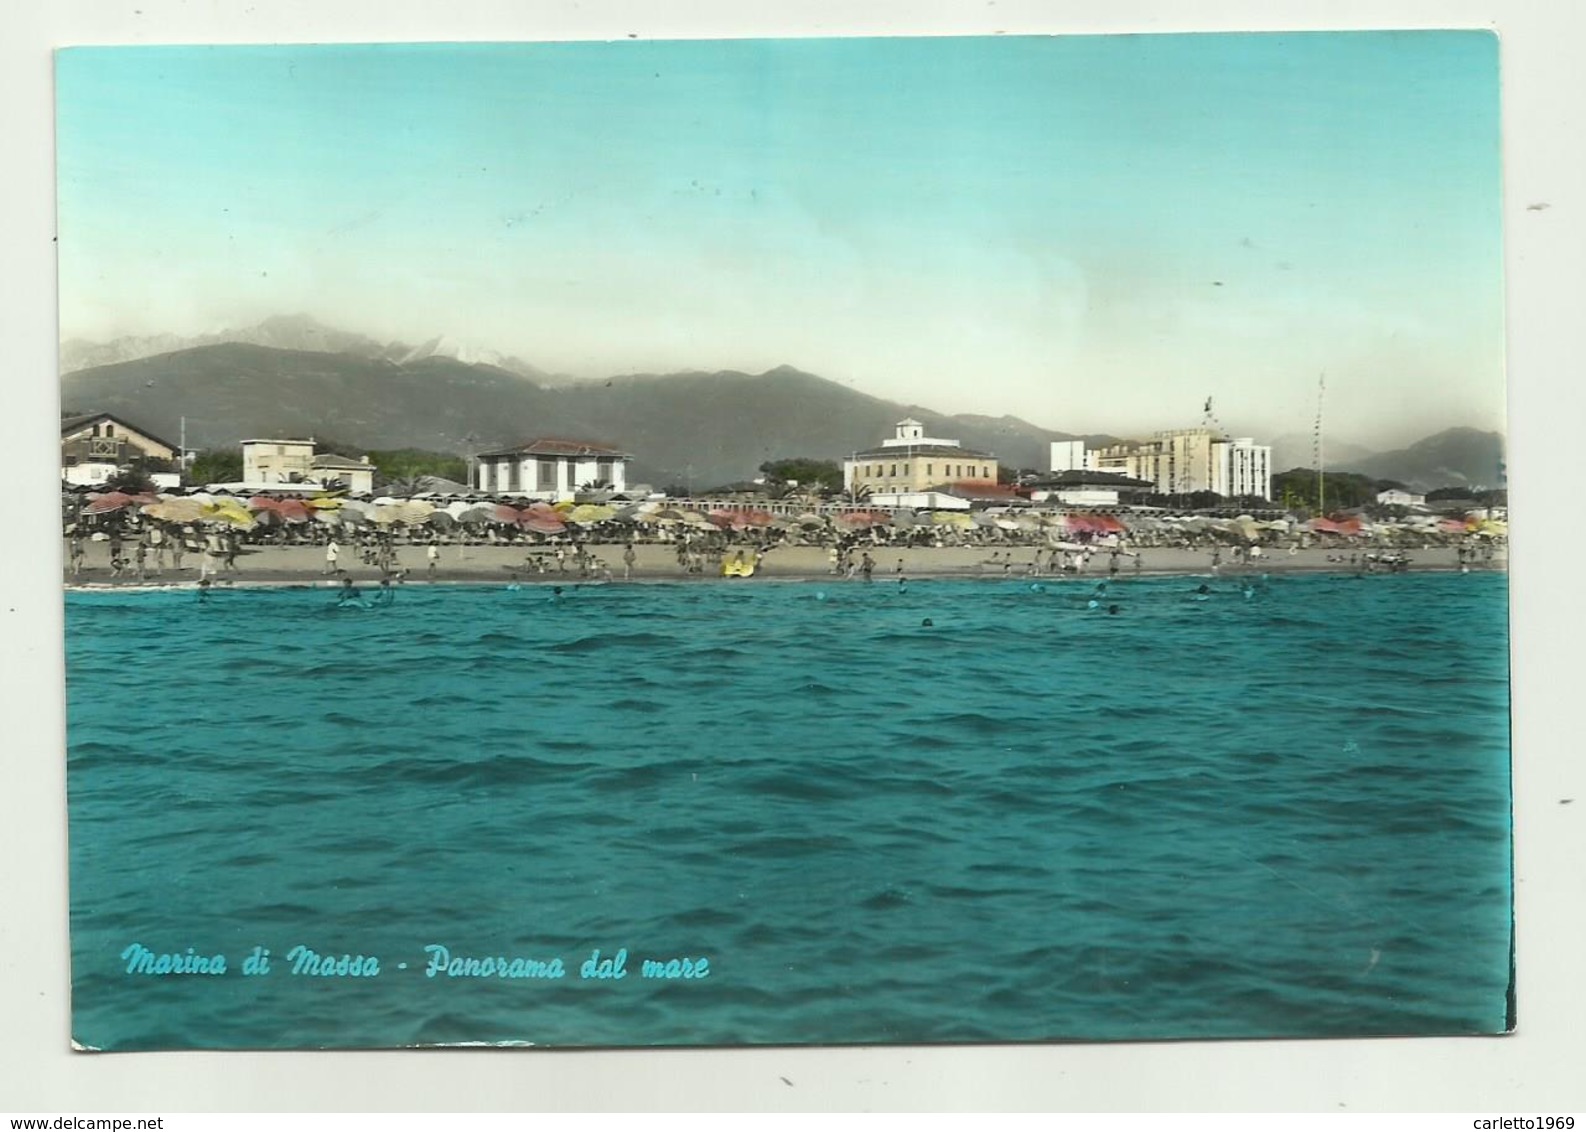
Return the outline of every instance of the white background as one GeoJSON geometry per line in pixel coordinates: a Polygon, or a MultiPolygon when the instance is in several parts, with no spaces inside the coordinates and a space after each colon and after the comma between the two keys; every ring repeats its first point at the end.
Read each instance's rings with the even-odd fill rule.
{"type": "MultiPolygon", "coordinates": [[[[1165,0],[928,2],[756,4],[719,0],[647,5],[600,0],[530,4],[487,0],[9,0],[0,13],[0,352],[6,521],[0,581],[5,734],[0,773],[0,1111],[724,1108],[1045,1108],[1074,1111],[1227,1110],[1554,1112],[1586,1108],[1583,925],[1586,795],[1578,743],[1585,555],[1569,523],[1586,521],[1586,500],[1571,475],[1583,437],[1581,378],[1582,156],[1586,22],[1576,2],[1489,2],[1165,0]],[[81,43],[682,38],[852,34],[966,34],[1446,26],[1495,28],[1503,35],[1513,557],[1519,1033],[1492,1039],[578,1053],[522,1051],[93,1055],[70,1052],[57,476],[51,49],[81,43]]],[[[169,655],[127,678],[159,680],[184,662],[169,655]]]]}

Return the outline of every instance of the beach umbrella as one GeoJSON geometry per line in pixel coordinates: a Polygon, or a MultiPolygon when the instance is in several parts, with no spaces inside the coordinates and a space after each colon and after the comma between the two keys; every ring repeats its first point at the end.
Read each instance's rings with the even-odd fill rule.
{"type": "Polygon", "coordinates": [[[84,514],[106,514],[121,510],[133,502],[133,496],[120,492],[109,492],[92,497],[87,505],[82,509],[84,514]]]}
{"type": "Polygon", "coordinates": [[[285,522],[297,524],[310,521],[313,512],[305,501],[300,499],[285,499],[278,502],[275,511],[285,522]]]}
{"type": "Polygon", "coordinates": [[[492,521],[509,524],[518,523],[520,516],[518,510],[506,504],[493,504],[493,514],[492,521]]]}
{"type": "Polygon", "coordinates": [[[967,528],[975,526],[974,520],[967,512],[955,511],[937,511],[930,514],[933,525],[967,528]]]}
{"type": "Polygon", "coordinates": [[[202,521],[232,526],[243,529],[252,529],[255,524],[255,517],[235,498],[220,496],[204,506],[201,516],[202,521]]]}
{"type": "Polygon", "coordinates": [[[616,513],[612,507],[606,505],[588,504],[579,504],[573,508],[564,516],[567,521],[583,526],[591,525],[611,519],[616,513]]]}
{"type": "Polygon", "coordinates": [[[457,522],[450,513],[444,510],[437,509],[424,518],[423,523],[437,530],[444,531],[452,529],[457,522]]]}
{"type": "Polygon", "coordinates": [[[566,522],[559,514],[553,512],[546,514],[529,514],[519,521],[523,528],[539,534],[554,535],[565,533],[566,529],[566,522]]]}
{"type": "Polygon", "coordinates": [[[203,516],[204,503],[196,498],[177,498],[146,505],[142,509],[144,514],[156,519],[167,522],[186,523],[199,521],[203,516]]]}
{"type": "Polygon", "coordinates": [[[392,505],[392,511],[397,515],[397,521],[410,525],[419,525],[435,511],[434,505],[427,501],[416,499],[408,499],[392,505]]]}
{"type": "Polygon", "coordinates": [[[344,519],[343,515],[339,509],[325,510],[315,509],[313,513],[313,520],[328,526],[335,527],[343,525],[344,519]]]}

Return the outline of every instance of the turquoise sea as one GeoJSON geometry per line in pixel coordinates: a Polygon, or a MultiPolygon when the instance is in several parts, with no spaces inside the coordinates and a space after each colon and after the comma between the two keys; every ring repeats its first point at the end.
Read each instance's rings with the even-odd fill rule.
{"type": "Polygon", "coordinates": [[[1507,580],[1502,574],[1276,577],[1247,596],[1236,580],[1148,579],[1122,581],[1092,610],[1092,581],[718,582],[520,589],[407,585],[388,607],[337,609],[324,589],[71,593],[66,598],[74,1037],[95,1048],[358,1047],[467,1042],[602,1046],[1004,1041],[1464,1034],[1505,1029],[1511,953],[1507,580]],[[224,956],[225,974],[129,974],[140,948],[152,956],[224,956]],[[292,973],[299,944],[349,971],[378,961],[378,975],[292,973]],[[646,978],[642,961],[676,959],[704,978],[646,978]],[[429,975],[435,945],[474,973],[429,975]],[[517,974],[563,971],[563,978],[487,975],[498,956],[517,974]],[[268,947],[270,971],[244,975],[244,959],[268,947]]]}

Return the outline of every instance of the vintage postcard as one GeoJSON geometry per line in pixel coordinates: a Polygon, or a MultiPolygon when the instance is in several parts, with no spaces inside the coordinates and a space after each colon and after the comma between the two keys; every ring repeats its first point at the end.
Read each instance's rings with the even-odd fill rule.
{"type": "Polygon", "coordinates": [[[74,1041],[88,1050],[453,1046],[622,1047],[1483,1035],[1513,1029],[1504,345],[1497,38],[1483,31],[63,49],[57,67],[61,445],[74,1041]]]}

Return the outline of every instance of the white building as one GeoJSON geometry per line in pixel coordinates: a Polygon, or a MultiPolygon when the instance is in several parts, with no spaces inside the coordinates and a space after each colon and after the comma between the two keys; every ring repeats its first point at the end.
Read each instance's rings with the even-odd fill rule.
{"type": "Polygon", "coordinates": [[[1271,447],[1256,445],[1253,438],[1243,437],[1234,439],[1224,438],[1213,443],[1212,491],[1229,498],[1253,496],[1269,500],[1271,488],[1271,447]]]}
{"type": "Polygon", "coordinates": [[[1401,489],[1386,489],[1377,494],[1376,499],[1377,503],[1390,506],[1399,506],[1415,508],[1424,507],[1426,503],[1426,498],[1424,494],[1420,494],[1401,489]]]}
{"type": "Polygon", "coordinates": [[[343,487],[355,494],[372,493],[375,469],[368,456],[354,459],[331,453],[315,454],[315,441],[311,438],[307,440],[283,439],[251,439],[242,441],[243,471],[241,484],[250,488],[290,485],[312,490],[322,487],[343,487]]]}
{"type": "Polygon", "coordinates": [[[1137,493],[1153,492],[1154,486],[1150,482],[1115,473],[1074,469],[1055,472],[1051,477],[1032,483],[1030,499],[1034,502],[1052,501],[1071,506],[1096,507],[1117,507],[1120,503],[1120,493],[1137,493]]]}
{"type": "Polygon", "coordinates": [[[105,483],[124,467],[139,460],[165,464],[170,471],[155,470],[147,473],[158,488],[174,487],[180,483],[178,468],[180,456],[178,447],[142,428],[111,414],[102,412],[62,418],[61,478],[67,483],[78,486],[91,486],[105,483]]]}
{"type": "Polygon", "coordinates": [[[306,440],[272,439],[249,439],[241,441],[244,483],[254,485],[297,483],[310,483],[312,479],[315,441],[311,438],[306,440]]]}
{"type": "Polygon", "coordinates": [[[896,423],[894,436],[883,439],[877,447],[856,452],[844,462],[844,487],[847,492],[866,491],[874,498],[878,496],[918,493],[965,483],[997,483],[998,465],[995,455],[964,448],[957,439],[926,436],[922,422],[907,418],[896,423]]]}
{"type": "Polygon", "coordinates": [[[1051,443],[1051,471],[1055,474],[1074,472],[1104,472],[1148,482],[1156,493],[1174,495],[1210,491],[1225,497],[1271,498],[1271,448],[1255,444],[1253,437],[1229,438],[1204,428],[1160,431],[1149,440],[1127,442],[1091,450],[1082,439],[1051,443]]]}
{"type": "Polygon", "coordinates": [[[373,492],[373,477],[375,469],[366,455],[356,460],[334,454],[315,455],[311,462],[311,478],[325,487],[345,487],[351,494],[368,494],[373,492]]]}
{"type": "Polygon", "coordinates": [[[475,485],[479,490],[494,494],[512,494],[550,501],[570,499],[582,488],[595,487],[621,493],[627,490],[626,467],[633,456],[614,448],[578,441],[542,438],[517,447],[481,453],[476,458],[475,485]]]}

